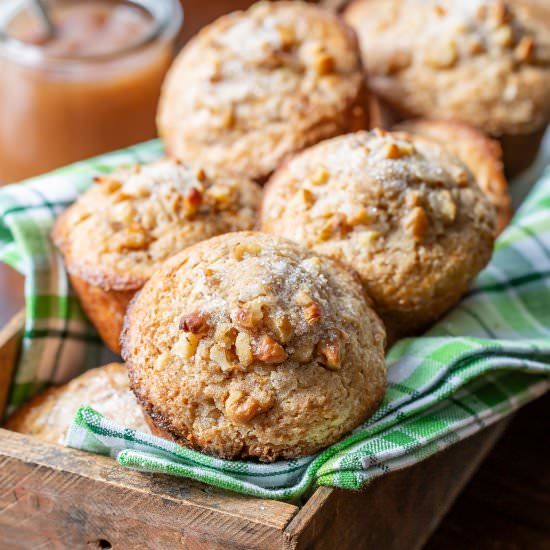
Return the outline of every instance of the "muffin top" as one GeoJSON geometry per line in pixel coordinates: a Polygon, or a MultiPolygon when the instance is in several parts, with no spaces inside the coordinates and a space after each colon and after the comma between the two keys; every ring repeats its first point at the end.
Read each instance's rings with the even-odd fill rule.
{"type": "Polygon", "coordinates": [[[255,212],[260,200],[260,187],[249,180],[231,178],[184,165],[177,161],[165,159],[147,165],[119,170],[109,175],[97,177],[96,183],[56,220],[52,234],[53,240],[63,253],[68,271],[103,289],[128,290],[140,288],[162,262],[187,246],[221,233],[253,228],[255,221],[255,212]]]}
{"type": "Polygon", "coordinates": [[[356,0],[346,9],[345,18],[357,31],[368,73],[369,87],[403,116],[420,116],[457,119],[481,128],[494,135],[530,133],[544,127],[550,119],[550,9],[542,0],[356,0]]]}
{"type": "Polygon", "coordinates": [[[127,359],[132,388],[156,425],[169,433],[179,442],[228,458],[254,456],[264,461],[310,454],[335,441],[362,421],[376,406],[383,395],[385,383],[384,348],[385,335],[382,323],[366,302],[361,285],[352,273],[329,258],[321,257],[293,243],[262,233],[243,232],[218,236],[193,246],[173,258],[151,278],[129,308],[122,337],[123,356],[127,359]]]}
{"type": "Polygon", "coordinates": [[[474,176],[477,183],[495,208],[496,212],[496,235],[500,234],[510,221],[512,214],[512,207],[502,162],[502,151],[499,143],[489,138],[476,128],[460,122],[437,119],[414,119],[399,124],[396,129],[434,139],[442,144],[466,164],[474,176]]]}
{"type": "Polygon", "coordinates": [[[291,239],[344,262],[357,270],[383,319],[390,323],[422,325],[437,318],[465,289],[470,280],[490,258],[494,236],[494,210],[477,185],[467,167],[435,141],[405,134],[375,130],[341,136],[321,143],[299,154],[276,172],[268,184],[261,214],[261,229],[291,239]]]}
{"type": "Polygon", "coordinates": [[[320,140],[348,131],[365,127],[366,123],[363,105],[363,77],[357,40],[352,30],[338,16],[314,6],[299,2],[260,2],[245,12],[236,12],[221,18],[205,28],[183,49],[169,73],[164,85],[158,116],[159,133],[164,139],[171,154],[184,160],[196,159],[205,165],[218,167],[256,179],[262,179],[271,173],[285,156],[320,140]]]}
{"type": "Polygon", "coordinates": [[[5,425],[6,429],[35,436],[45,441],[62,444],[79,406],[89,405],[108,418],[122,423],[127,427],[149,432],[142,410],[129,388],[127,371],[125,365],[113,363],[86,372],[62,386],[46,390],[25,404],[12,415],[5,425]]]}

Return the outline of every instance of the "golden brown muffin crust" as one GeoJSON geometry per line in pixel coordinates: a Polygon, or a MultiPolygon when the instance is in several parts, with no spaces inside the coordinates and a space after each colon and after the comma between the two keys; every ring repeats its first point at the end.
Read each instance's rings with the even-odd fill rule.
{"type": "Polygon", "coordinates": [[[251,232],[222,235],[189,248],[171,260],[151,278],[129,308],[122,337],[123,355],[128,363],[132,388],[157,427],[169,433],[179,442],[225,458],[256,457],[263,461],[307,455],[336,441],[366,418],[381,400],[385,388],[384,331],[382,324],[364,298],[361,285],[352,273],[335,262],[274,236],[251,232]]]}
{"type": "Polygon", "coordinates": [[[142,411],[129,388],[127,372],[124,364],[112,363],[86,372],[64,385],[46,390],[22,406],[9,418],[4,427],[10,430],[34,436],[44,441],[63,444],[69,427],[79,407],[88,404],[109,419],[114,420],[128,427],[141,431],[149,432],[142,411]]]}
{"type": "Polygon", "coordinates": [[[344,19],[357,30],[368,75],[369,87],[404,117],[452,118],[466,122],[496,136],[507,134],[528,134],[545,126],[550,118],[550,7],[534,0],[356,0],[346,10],[344,19]]]}
{"type": "Polygon", "coordinates": [[[364,87],[359,50],[354,32],[337,16],[318,7],[299,2],[260,2],[245,12],[236,12],[221,18],[205,28],[183,49],[169,73],[163,88],[158,117],[159,134],[163,137],[171,154],[184,160],[197,160],[207,166],[213,166],[260,180],[269,175],[286,156],[320,140],[366,126],[364,87]]]}
{"type": "Polygon", "coordinates": [[[466,166],[436,142],[407,134],[376,130],[341,136],[321,143],[299,154],[273,175],[266,189],[261,215],[261,229],[293,240],[353,267],[359,274],[377,310],[393,333],[401,334],[419,330],[436,319],[456,302],[478,272],[490,259],[494,237],[495,211],[477,185],[466,166]]]}
{"type": "Polygon", "coordinates": [[[105,290],[134,290],[139,289],[161,263],[187,246],[221,233],[249,229],[254,226],[256,210],[262,194],[257,184],[242,178],[234,178],[186,165],[172,159],[164,159],[147,165],[119,169],[111,174],[97,177],[95,184],[58,218],[52,231],[52,238],[63,254],[68,271],[105,290]]]}
{"type": "Polygon", "coordinates": [[[498,142],[489,138],[480,131],[464,123],[454,121],[430,119],[417,119],[401,123],[395,129],[424,136],[438,141],[463,161],[471,171],[480,187],[485,193],[496,209],[497,216],[496,235],[500,234],[510,221],[512,214],[511,199],[508,192],[502,161],[502,151],[498,142]]]}
{"type": "Polygon", "coordinates": [[[257,184],[243,178],[234,178],[198,168],[193,168],[174,160],[166,159],[146,165],[119,170],[110,175],[97,178],[97,182],[57,219],[52,232],[52,238],[61,251],[73,285],[87,314],[110,349],[120,352],[118,340],[126,308],[132,296],[164,261],[187,246],[221,233],[249,229],[254,226],[256,211],[260,201],[261,191],[257,184]]]}

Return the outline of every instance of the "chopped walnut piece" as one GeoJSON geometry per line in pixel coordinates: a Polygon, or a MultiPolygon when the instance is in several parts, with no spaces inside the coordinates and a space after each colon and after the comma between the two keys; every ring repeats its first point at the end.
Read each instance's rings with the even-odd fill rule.
{"type": "Polygon", "coordinates": [[[297,305],[302,306],[307,306],[313,303],[313,300],[310,293],[304,288],[300,288],[296,294],[295,295],[294,300],[297,305]]]}
{"type": "Polygon", "coordinates": [[[365,231],[360,231],[356,233],[359,244],[364,247],[368,247],[377,240],[380,235],[380,233],[374,230],[363,230],[365,231]]]}
{"type": "Polygon", "coordinates": [[[305,203],[307,206],[311,206],[315,201],[315,196],[312,192],[312,191],[306,188],[302,188],[300,191],[300,197],[303,203],[305,203]]]}
{"type": "Polygon", "coordinates": [[[312,325],[318,322],[322,318],[322,313],[320,305],[316,303],[312,303],[312,304],[308,306],[303,310],[304,316],[308,324],[312,325]]]}
{"type": "Polygon", "coordinates": [[[327,182],[330,176],[330,173],[325,169],[319,169],[315,174],[311,180],[312,185],[321,185],[327,182]]]}
{"type": "Polygon", "coordinates": [[[117,203],[113,208],[112,211],[111,219],[116,222],[119,222],[125,225],[130,225],[136,217],[136,211],[132,205],[128,202],[117,203]]]}
{"type": "Polygon", "coordinates": [[[96,176],[93,178],[95,183],[102,184],[104,190],[108,193],[113,193],[117,191],[122,187],[122,183],[118,180],[113,179],[102,176],[96,176]]]}
{"type": "Polygon", "coordinates": [[[252,301],[232,312],[232,321],[239,327],[249,329],[257,329],[262,325],[263,317],[263,310],[260,302],[252,301]]]}
{"type": "Polygon", "coordinates": [[[511,48],[514,44],[514,34],[512,28],[507,25],[499,28],[494,32],[494,37],[495,43],[499,46],[503,48],[511,48]]]}
{"type": "Polygon", "coordinates": [[[195,334],[204,334],[208,330],[207,317],[199,312],[197,309],[192,312],[184,315],[180,320],[179,325],[179,329],[188,332],[195,334]]]}
{"type": "Polygon", "coordinates": [[[523,37],[515,48],[514,55],[516,59],[521,62],[530,62],[533,58],[535,49],[535,45],[532,37],[523,37]]]}
{"type": "Polygon", "coordinates": [[[189,359],[194,356],[200,339],[198,335],[189,332],[181,335],[172,348],[172,352],[181,359],[185,360],[189,359]]]}
{"type": "Polygon", "coordinates": [[[494,2],[490,7],[490,16],[493,24],[498,27],[499,26],[504,25],[510,22],[512,18],[511,12],[506,4],[502,1],[494,2]]]}
{"type": "Polygon", "coordinates": [[[147,247],[150,241],[150,239],[145,230],[140,224],[133,224],[128,227],[126,232],[115,235],[112,240],[112,245],[114,249],[118,251],[137,250],[143,249],[147,247]]]}
{"type": "Polygon", "coordinates": [[[237,334],[236,330],[231,323],[223,322],[217,325],[215,330],[214,337],[215,341],[220,344],[227,348],[232,346],[235,342],[237,334]]]}
{"type": "Polygon", "coordinates": [[[283,347],[275,340],[271,336],[264,334],[261,338],[258,351],[255,355],[257,359],[268,364],[276,364],[284,362],[288,356],[283,347]]]}
{"type": "Polygon", "coordinates": [[[447,12],[445,8],[442,6],[438,4],[437,3],[434,7],[434,10],[437,15],[441,17],[445,16],[447,12]]]}
{"type": "Polygon", "coordinates": [[[225,110],[220,118],[220,126],[224,129],[232,129],[235,124],[235,116],[233,108],[229,108],[225,110]]]}
{"type": "Polygon", "coordinates": [[[296,38],[293,27],[278,25],[277,30],[279,37],[281,48],[285,51],[291,49],[296,43],[296,38]]]}
{"type": "Polygon", "coordinates": [[[388,60],[386,70],[387,74],[391,75],[401,71],[407,68],[411,65],[412,59],[411,53],[404,50],[400,50],[393,53],[388,60]]]}
{"type": "Polygon", "coordinates": [[[322,76],[333,72],[335,65],[335,61],[333,56],[326,52],[322,51],[315,56],[314,61],[314,67],[317,73],[322,76]]]}
{"type": "Polygon", "coordinates": [[[439,69],[443,69],[452,68],[458,60],[458,50],[455,41],[449,41],[444,43],[438,47],[434,46],[429,52],[426,58],[427,63],[434,68],[439,69]]]}
{"type": "Polygon", "coordinates": [[[398,159],[411,154],[414,152],[414,148],[412,144],[406,143],[401,143],[391,142],[386,145],[384,152],[386,158],[391,159],[398,159]]]}
{"type": "Polygon", "coordinates": [[[167,352],[163,352],[165,353],[160,354],[156,359],[153,367],[155,371],[159,372],[163,370],[169,366],[170,362],[170,354],[167,352]]]}
{"type": "Polygon", "coordinates": [[[320,341],[318,345],[318,351],[320,354],[322,363],[330,370],[339,370],[341,366],[340,347],[339,343],[333,343],[324,341],[320,341]]]}
{"type": "Polygon", "coordinates": [[[417,190],[409,190],[411,191],[407,191],[405,201],[407,206],[410,208],[417,206],[421,206],[422,202],[422,194],[417,190]]]}
{"type": "Polygon", "coordinates": [[[232,196],[231,189],[227,185],[217,184],[211,186],[206,192],[207,197],[215,203],[216,208],[222,210],[230,205],[232,196]]]}
{"type": "Polygon", "coordinates": [[[203,201],[203,196],[201,192],[197,189],[195,187],[191,187],[184,197],[183,203],[184,209],[185,214],[189,216],[193,215],[197,212],[203,201]]]}
{"type": "Polygon", "coordinates": [[[329,239],[332,235],[339,233],[343,236],[348,233],[351,229],[348,223],[345,215],[341,213],[336,213],[324,224],[320,231],[318,236],[320,241],[325,241],[329,239]]]}
{"type": "Polygon", "coordinates": [[[210,358],[213,362],[217,364],[223,372],[227,372],[232,370],[236,367],[228,358],[227,354],[228,350],[218,344],[214,344],[210,349],[210,358]]]}
{"type": "Polygon", "coordinates": [[[474,38],[469,41],[468,46],[468,50],[470,54],[475,55],[481,54],[485,52],[485,46],[482,41],[476,38],[474,38]]]}
{"type": "Polygon", "coordinates": [[[267,317],[267,323],[268,327],[272,330],[275,336],[280,342],[285,343],[289,341],[293,337],[294,331],[289,319],[286,315],[277,315],[279,316],[267,317]]]}
{"type": "Polygon", "coordinates": [[[225,412],[227,417],[231,420],[237,423],[247,423],[257,415],[267,411],[273,406],[273,399],[268,395],[262,396],[258,398],[249,395],[243,391],[238,389],[231,389],[225,403],[225,412]]]}
{"type": "Polygon", "coordinates": [[[237,245],[236,245],[233,251],[233,257],[240,261],[247,255],[252,256],[257,256],[261,251],[261,247],[256,243],[242,243],[237,245]]]}
{"type": "Polygon", "coordinates": [[[204,169],[201,168],[197,169],[195,176],[199,182],[204,182],[206,179],[206,174],[204,170],[204,169]]]}
{"type": "Polygon", "coordinates": [[[250,337],[247,333],[243,332],[239,332],[236,338],[235,343],[235,348],[237,356],[239,360],[240,364],[246,367],[253,363],[253,356],[251,344],[250,337]]]}
{"type": "Polygon", "coordinates": [[[404,220],[404,227],[409,231],[416,241],[420,241],[424,236],[429,225],[429,221],[425,211],[422,207],[416,207],[409,213],[404,220]]]}
{"type": "Polygon", "coordinates": [[[296,346],[290,358],[294,361],[301,363],[305,363],[310,361],[312,357],[314,348],[313,342],[309,343],[305,342],[296,346]]]}
{"type": "Polygon", "coordinates": [[[303,267],[308,271],[314,273],[319,274],[321,270],[321,259],[318,257],[312,257],[308,259],[307,259],[302,262],[303,267]]]}
{"type": "Polygon", "coordinates": [[[373,217],[366,208],[361,207],[352,214],[347,218],[347,223],[352,226],[363,225],[369,224],[374,221],[373,217]]]}
{"type": "Polygon", "coordinates": [[[457,210],[456,205],[451,194],[448,190],[444,190],[437,194],[437,204],[438,208],[443,220],[446,224],[450,224],[455,221],[457,210]]]}

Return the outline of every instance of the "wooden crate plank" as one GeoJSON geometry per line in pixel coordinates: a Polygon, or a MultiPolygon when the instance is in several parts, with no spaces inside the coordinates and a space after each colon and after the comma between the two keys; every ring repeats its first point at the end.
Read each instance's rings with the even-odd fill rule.
{"type": "Polygon", "coordinates": [[[23,309],[15,316],[10,321],[7,325],[0,330],[0,420],[2,419],[11,385],[12,376],[14,371],[20,346],[21,334],[24,327],[25,317],[25,313],[23,309]]]}
{"type": "Polygon", "coordinates": [[[503,432],[510,420],[505,419],[470,438],[416,465],[375,480],[363,492],[353,492],[323,488],[318,490],[289,524],[285,531],[285,550],[298,550],[308,548],[319,550],[371,549],[398,550],[405,548],[412,550],[421,548],[450,507],[459,493],[503,432]]]}
{"type": "Polygon", "coordinates": [[[5,548],[86,548],[106,539],[114,548],[177,549],[222,548],[273,549],[282,547],[283,530],[298,509],[294,505],[279,502],[247,497],[207,487],[202,484],[163,475],[143,473],[122,468],[112,459],[44,443],[27,436],[0,429],[0,547],[5,548]]]}

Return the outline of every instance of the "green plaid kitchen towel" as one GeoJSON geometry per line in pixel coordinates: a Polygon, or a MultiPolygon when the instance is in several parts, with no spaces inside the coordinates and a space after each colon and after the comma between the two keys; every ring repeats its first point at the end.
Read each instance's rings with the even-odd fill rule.
{"type": "MultiPolygon", "coordinates": [[[[67,437],[67,445],[92,452],[113,455],[122,466],[196,479],[216,486],[251,495],[281,499],[297,499],[319,484],[357,490],[378,475],[413,464],[493,423],[548,390],[550,367],[550,167],[497,243],[494,259],[459,305],[424,336],[400,341],[388,353],[389,385],[385,399],[374,416],[339,443],[312,457],[270,464],[220,460],[147,434],[140,433],[108,420],[85,405],[78,412],[67,437]]],[[[150,160],[162,154],[159,142],[152,142],[79,164],[32,181],[0,190],[0,257],[26,274],[27,318],[23,352],[11,396],[11,405],[17,405],[46,383],[65,381],[85,368],[105,362],[104,350],[83,316],[69,288],[67,278],[47,236],[55,215],[90,184],[93,173],[109,171],[116,164],[150,160]]]]}

